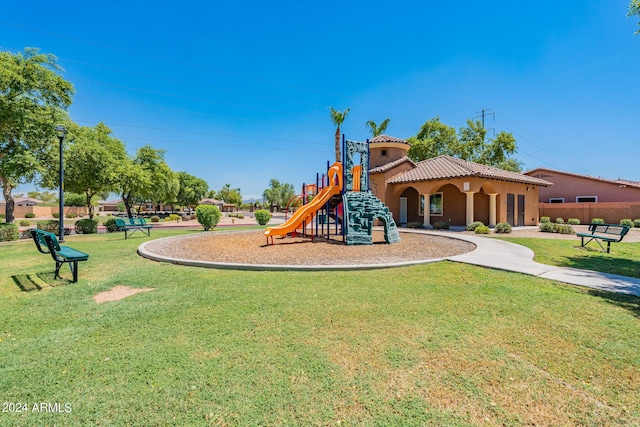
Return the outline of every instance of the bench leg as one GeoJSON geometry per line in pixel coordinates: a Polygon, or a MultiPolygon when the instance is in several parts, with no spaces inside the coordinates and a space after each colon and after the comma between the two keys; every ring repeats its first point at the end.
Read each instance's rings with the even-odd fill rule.
{"type": "Polygon", "coordinates": [[[71,269],[73,279],[73,283],[76,283],[78,279],[78,261],[74,261],[69,263],[70,271],[71,269]]]}
{"type": "Polygon", "coordinates": [[[57,278],[62,279],[59,273],[59,271],[63,263],[59,262],[56,261],[56,268],[54,278],[55,279],[57,278]]]}
{"type": "Polygon", "coordinates": [[[608,241],[607,244],[607,248],[606,252],[609,253],[610,253],[610,243],[612,242],[608,241]]]}

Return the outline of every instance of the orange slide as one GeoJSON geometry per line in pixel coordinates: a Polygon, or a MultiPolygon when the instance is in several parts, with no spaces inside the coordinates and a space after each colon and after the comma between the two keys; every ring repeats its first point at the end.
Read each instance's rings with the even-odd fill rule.
{"type": "Polygon", "coordinates": [[[324,208],[327,202],[336,194],[340,194],[343,185],[342,180],[342,164],[336,161],[329,169],[327,173],[330,185],[324,188],[313,200],[299,208],[287,221],[277,226],[267,228],[264,233],[267,238],[267,242],[271,236],[271,242],[273,245],[273,236],[285,236],[289,233],[293,232],[304,223],[309,223],[320,209],[324,208]]]}

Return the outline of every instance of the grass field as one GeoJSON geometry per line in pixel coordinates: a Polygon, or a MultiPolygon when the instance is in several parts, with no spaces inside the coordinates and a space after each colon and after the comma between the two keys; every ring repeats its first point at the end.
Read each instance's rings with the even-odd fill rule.
{"type": "Polygon", "coordinates": [[[545,264],[557,266],[592,270],[632,277],[640,278],[640,242],[630,243],[626,242],[612,243],[611,248],[611,253],[606,253],[593,243],[585,248],[580,248],[580,240],[571,240],[528,238],[501,237],[502,239],[528,247],[535,252],[535,261],[545,264]]]}
{"type": "MultiPolygon", "coordinates": [[[[353,272],[241,272],[193,268],[151,262],[135,255],[136,248],[147,236],[124,239],[122,233],[69,237],[66,244],[91,254],[90,261],[81,264],[78,284],[53,279],[53,260],[37,252],[32,241],[0,244],[0,400],[8,411],[0,412],[0,425],[201,426],[216,425],[398,425],[476,426],[481,425],[640,425],[640,299],[570,286],[522,275],[445,262],[407,268],[353,272]],[[114,302],[96,304],[92,297],[117,285],[156,289],[114,302]],[[18,285],[31,282],[52,285],[25,293],[18,285]],[[33,404],[48,403],[58,413],[33,411],[33,404]],[[15,412],[16,403],[26,403],[26,412],[15,412]]],[[[185,230],[156,230],[151,238],[180,234],[185,230]]]]}

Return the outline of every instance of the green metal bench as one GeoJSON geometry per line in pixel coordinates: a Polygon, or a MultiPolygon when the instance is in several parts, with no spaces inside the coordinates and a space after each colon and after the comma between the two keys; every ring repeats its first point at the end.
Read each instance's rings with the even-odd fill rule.
{"type": "Polygon", "coordinates": [[[150,231],[154,226],[147,224],[145,218],[128,218],[128,222],[124,219],[120,218],[115,219],[116,224],[119,228],[125,232],[125,239],[127,239],[129,235],[129,231],[131,232],[130,235],[133,235],[136,231],[140,231],[144,233],[148,236],[150,236],[150,231]]]}
{"type": "Polygon", "coordinates": [[[43,253],[49,253],[56,263],[55,278],[61,278],[59,272],[61,267],[64,263],[68,263],[73,276],[73,283],[77,282],[78,276],[78,262],[88,260],[89,255],[67,246],[61,246],[58,241],[57,237],[53,233],[37,229],[31,229],[31,235],[39,251],[43,253]]]}
{"type": "Polygon", "coordinates": [[[581,237],[581,247],[585,247],[589,242],[594,241],[600,246],[603,251],[610,252],[610,242],[620,242],[629,230],[629,226],[614,224],[589,224],[589,233],[576,233],[577,236],[581,237]],[[601,242],[606,242],[607,244],[606,250],[601,242]]]}

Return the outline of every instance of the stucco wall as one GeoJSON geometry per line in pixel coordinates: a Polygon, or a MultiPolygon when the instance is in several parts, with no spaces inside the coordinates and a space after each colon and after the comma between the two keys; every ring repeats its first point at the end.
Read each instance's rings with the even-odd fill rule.
{"type": "Polygon", "coordinates": [[[622,183],[602,181],[590,178],[564,174],[558,172],[541,169],[528,172],[527,174],[534,177],[539,177],[553,183],[551,187],[544,187],[539,190],[539,203],[548,203],[550,198],[564,198],[565,203],[576,203],[576,196],[597,196],[597,202],[640,202],[640,188],[626,186],[622,183]]]}
{"type": "Polygon", "coordinates": [[[370,168],[374,168],[391,162],[399,159],[405,156],[407,152],[409,147],[408,146],[404,147],[382,147],[370,148],[369,158],[370,164],[370,168]],[[382,154],[383,149],[386,151],[386,155],[384,157],[382,154]]]}

